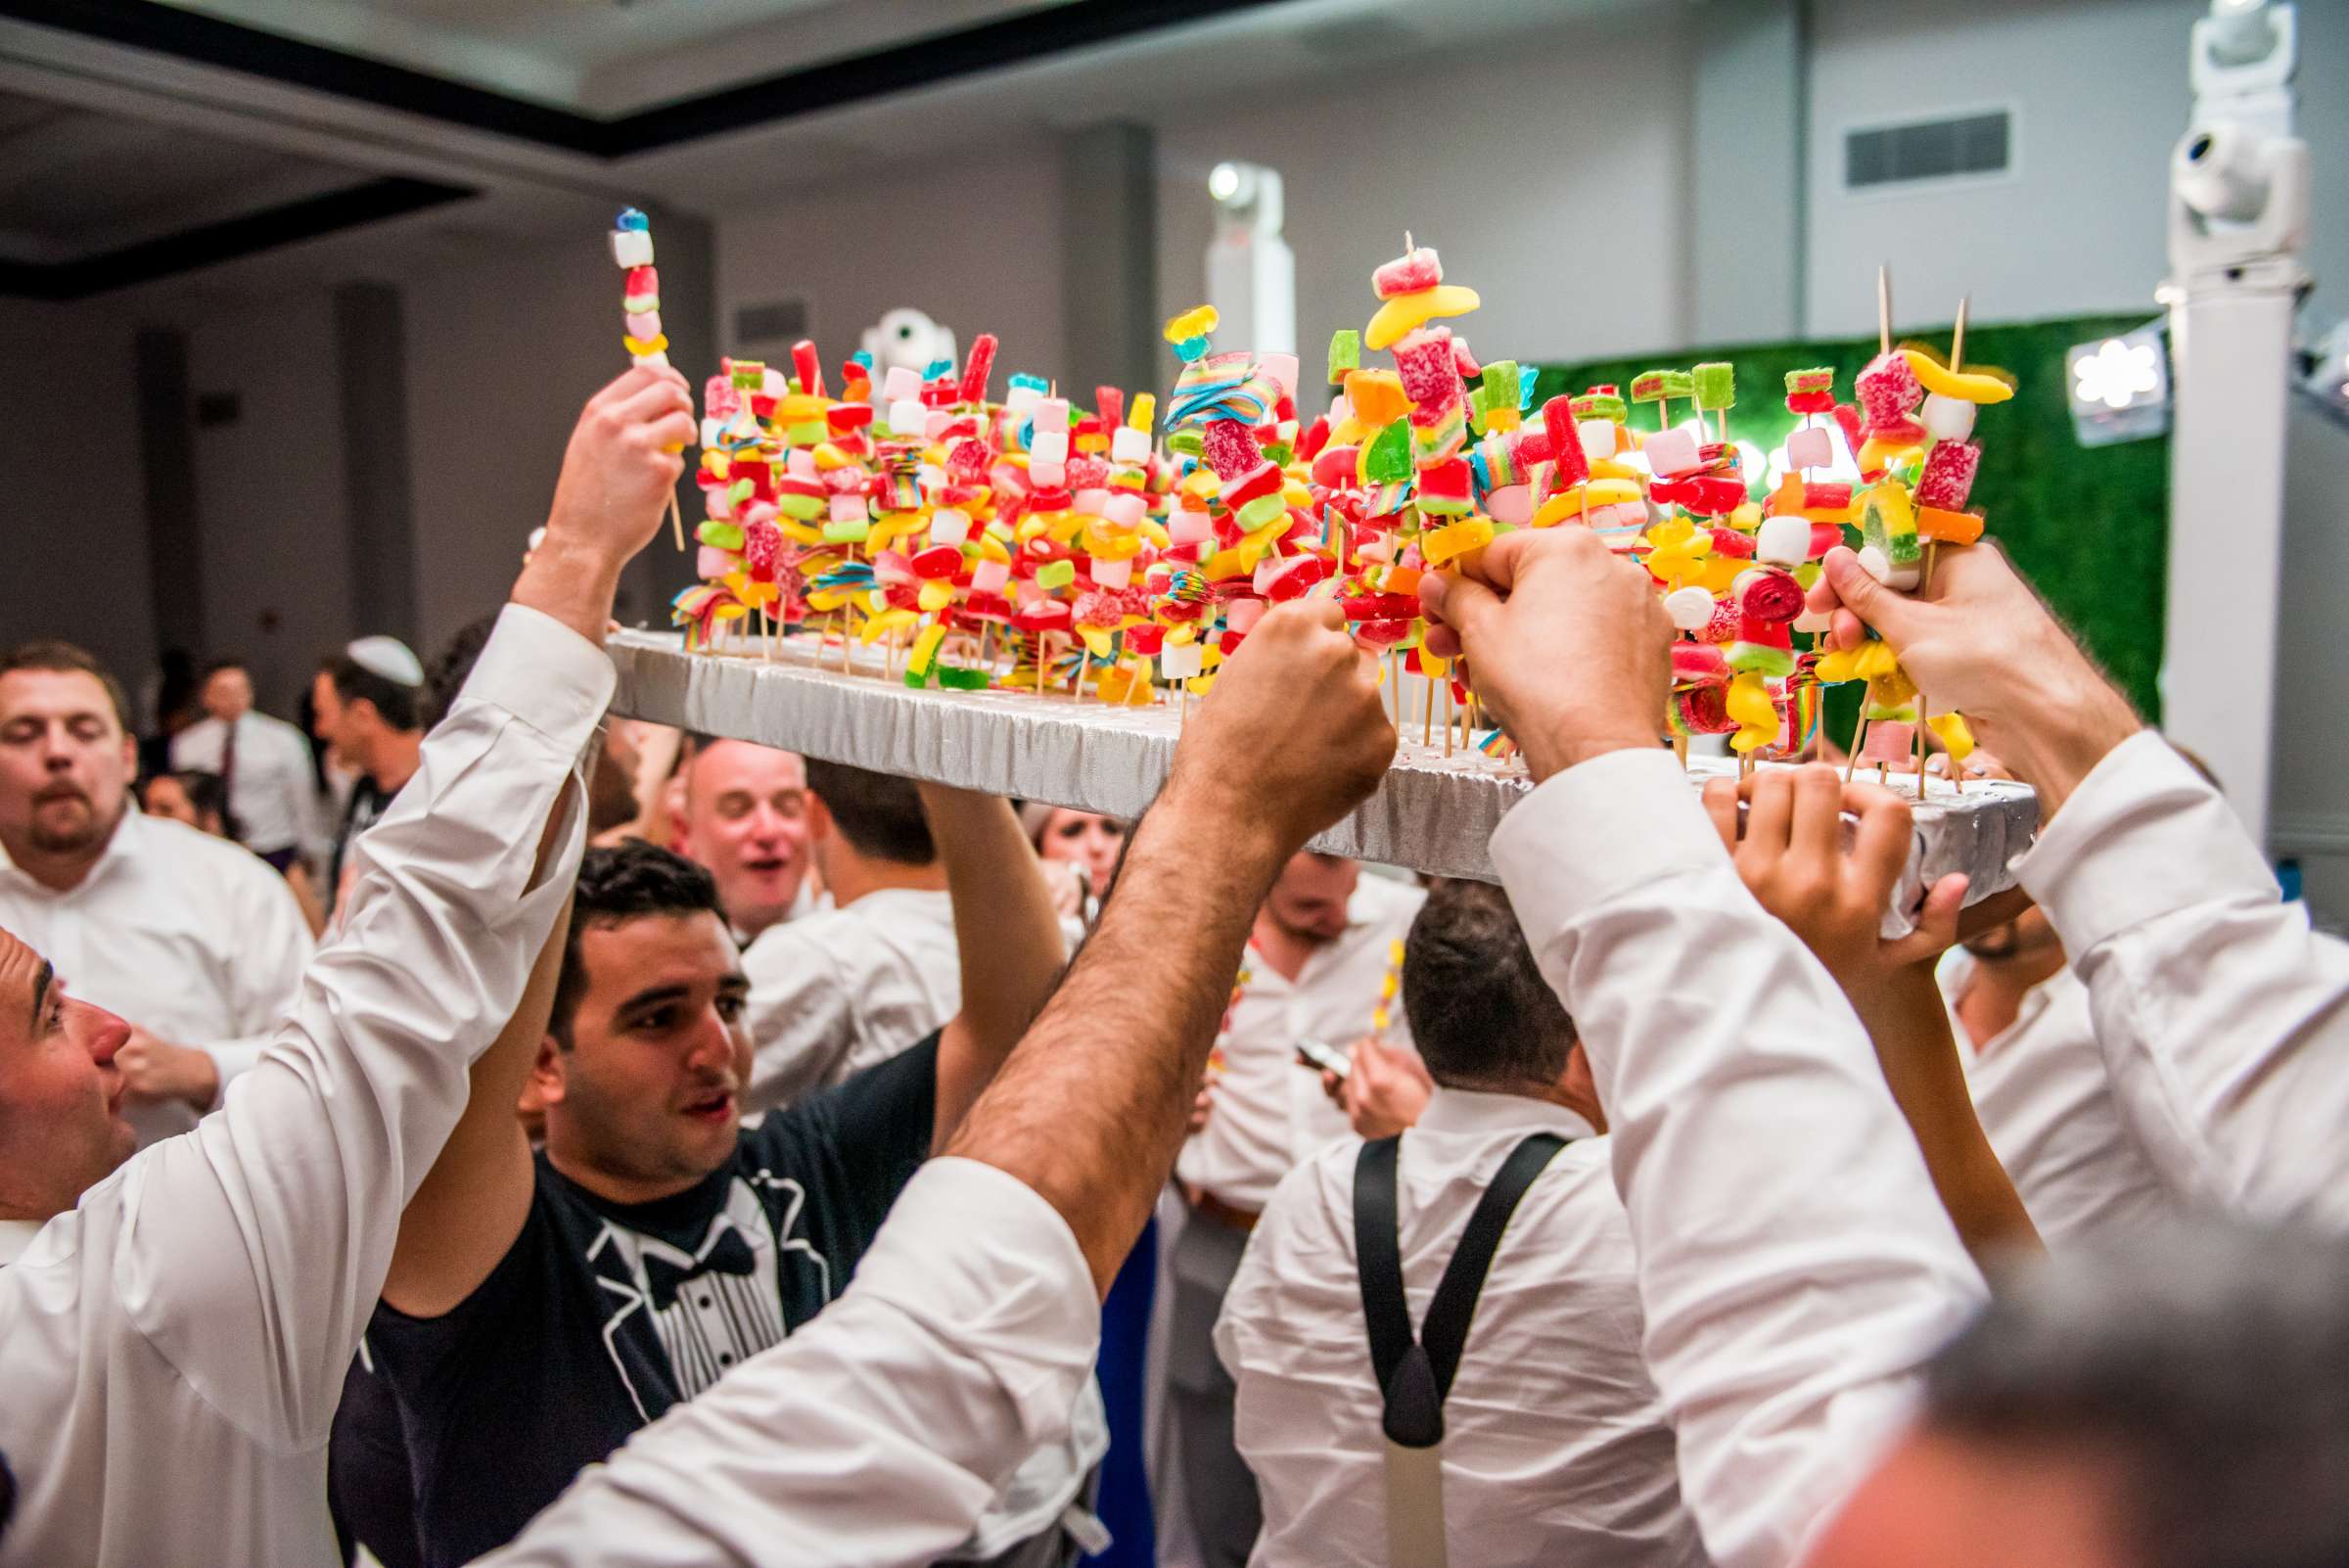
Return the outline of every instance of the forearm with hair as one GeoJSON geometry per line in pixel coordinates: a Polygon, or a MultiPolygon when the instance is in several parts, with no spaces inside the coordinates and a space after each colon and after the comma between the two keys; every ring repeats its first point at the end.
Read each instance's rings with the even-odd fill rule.
{"type": "Polygon", "coordinates": [[[1928,966],[1918,965],[1855,1000],[1894,1097],[1923,1156],[1936,1192],[1969,1253],[1979,1265],[2002,1253],[2042,1246],[2035,1226],[1980,1125],[1941,994],[1928,966]]]}
{"type": "Polygon", "coordinates": [[[970,1113],[946,1152],[996,1166],[1034,1188],[1067,1220],[1104,1294],[1141,1229],[1174,1162],[1256,909],[1287,855],[1276,844],[1235,846],[1227,815],[1217,809],[1190,808],[1171,793],[1138,823],[1103,918],[1051,1000],[970,1113]]]}

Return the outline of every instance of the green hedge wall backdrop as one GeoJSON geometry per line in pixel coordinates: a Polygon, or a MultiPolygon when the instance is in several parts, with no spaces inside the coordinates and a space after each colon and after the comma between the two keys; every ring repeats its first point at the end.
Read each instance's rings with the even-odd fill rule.
{"type": "MultiPolygon", "coordinates": [[[[2165,588],[2168,473],[2167,438],[2089,449],[2077,444],[2068,404],[2064,354],[2073,344],[2134,330],[2146,319],[2141,314],[1998,326],[1968,325],[1965,364],[2005,369],[2018,378],[2015,398],[1981,410],[1975,430],[1985,455],[1970,496],[1994,536],[2147,715],[2156,715],[2165,588]]],[[[1627,389],[1635,374],[1658,366],[1683,368],[1703,360],[1727,360],[1736,367],[1738,403],[1729,416],[1730,437],[1774,451],[1796,424],[1783,403],[1783,376],[1792,369],[1832,364],[1840,397],[1850,399],[1852,379],[1877,349],[1876,338],[1859,340],[1747,346],[1540,367],[1537,401],[1605,382],[1627,389]]],[[[1847,740],[1856,715],[1857,689],[1829,712],[1838,744],[1847,740]]],[[[1945,326],[1901,337],[1947,353],[1950,330],[1945,326]]],[[[1655,419],[1652,405],[1633,409],[1633,425],[1655,419]]]]}

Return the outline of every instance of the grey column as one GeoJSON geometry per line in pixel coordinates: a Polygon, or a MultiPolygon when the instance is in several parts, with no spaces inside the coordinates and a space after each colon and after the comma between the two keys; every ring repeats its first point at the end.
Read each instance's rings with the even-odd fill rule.
{"type": "Polygon", "coordinates": [[[1081,405],[1091,406],[1094,387],[1108,385],[1132,393],[1156,389],[1159,383],[1156,256],[1157,181],[1153,133],[1148,126],[1127,122],[1107,122],[1064,132],[1060,143],[1063,187],[1061,250],[1066,345],[1062,392],[1081,405]]]}
{"type": "Polygon", "coordinates": [[[1801,0],[1714,0],[1695,15],[1690,150],[1687,333],[1692,345],[1781,340],[1801,335],[1808,208],[1805,180],[1807,126],[1804,38],[1801,0]]]}
{"type": "Polygon", "coordinates": [[[391,634],[414,646],[420,634],[401,300],[397,288],[379,282],[354,282],[337,287],[333,298],[340,399],[345,453],[344,478],[350,624],[355,634],[391,634]]]}
{"type": "Polygon", "coordinates": [[[134,354],[141,463],[149,547],[150,602],[158,652],[176,647],[199,655],[209,646],[203,607],[201,531],[196,488],[187,335],[176,328],[146,328],[135,334],[134,354]]]}

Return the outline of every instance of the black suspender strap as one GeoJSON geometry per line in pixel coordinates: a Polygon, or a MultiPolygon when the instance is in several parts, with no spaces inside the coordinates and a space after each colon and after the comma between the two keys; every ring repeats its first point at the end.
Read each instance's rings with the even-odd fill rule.
{"type": "Polygon", "coordinates": [[[1419,1335],[1412,1334],[1401,1264],[1398,1163],[1400,1135],[1365,1143],[1358,1159],[1354,1180],[1354,1221],[1360,1287],[1374,1369],[1385,1403],[1384,1429],[1393,1442],[1408,1448],[1434,1447],[1443,1437],[1442,1406],[1454,1379],[1484,1283],[1507,1223],[1529,1187],[1567,1142],[1553,1133],[1532,1133],[1516,1146],[1484,1191],[1438,1286],[1419,1335]]]}

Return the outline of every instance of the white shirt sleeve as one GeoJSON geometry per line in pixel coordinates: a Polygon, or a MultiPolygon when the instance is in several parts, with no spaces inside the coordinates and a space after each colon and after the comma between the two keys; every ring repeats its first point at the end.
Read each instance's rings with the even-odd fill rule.
{"type": "Polygon", "coordinates": [[[1099,1313],[1090,1274],[1073,1234],[1052,1206],[1009,1174],[963,1158],[930,1160],[907,1184],[847,1291],[810,1323],[635,1435],[607,1463],[591,1467],[510,1545],[482,1560],[482,1568],[717,1568],[748,1562],[791,1563],[802,1568],[917,1568],[955,1551],[1016,1465],[1040,1447],[1064,1442],[1099,1344],[1099,1313]]]}
{"type": "Polygon", "coordinates": [[[847,972],[840,945],[869,939],[858,922],[827,910],[769,927],[743,952],[743,966],[751,984],[744,1016],[755,1049],[751,1078],[744,1095],[744,1110],[755,1113],[790,1105],[836,1080],[859,1038],[854,1008],[856,986],[847,972]]]}
{"type": "Polygon", "coordinates": [[[538,612],[509,606],[451,715],[425,743],[420,770],[363,846],[364,864],[343,936],[317,954],[267,1054],[192,1133],[154,1145],[123,1171],[124,1240],[114,1273],[126,1314],[149,1342],[220,1415],[267,1446],[302,1447],[325,1442],[346,1369],[387,1270],[400,1214],[464,1109],[470,1065],[508,1019],[574,876],[581,848],[583,788],[571,790],[557,854],[533,884],[540,825],[576,776],[615,679],[608,660],[584,639],[538,612]]]}
{"type": "Polygon", "coordinates": [[[1846,998],[1809,951],[1746,893],[1681,768],[1662,750],[1613,752],[1553,777],[1513,808],[1494,836],[1491,853],[1543,972],[1580,1028],[1613,1136],[1613,1169],[1633,1228],[1648,1362],[1678,1435],[1682,1493],[1720,1568],[1773,1568],[1796,1560],[1802,1542],[1866,1471],[1911,1412],[1918,1366],[1972,1314],[1984,1295],[1846,998]]]}
{"type": "Polygon", "coordinates": [[[275,1031],[293,1009],[315,946],[297,899],[282,878],[272,872],[236,889],[237,943],[234,961],[228,968],[231,1006],[239,1036],[203,1043],[219,1070],[223,1097],[230,1083],[252,1069],[274,1040],[275,1031]]]}
{"type": "Polygon", "coordinates": [[[2118,1101],[2139,1143],[2169,1184],[2191,1203],[2220,1206],[2271,1221],[2297,1220],[2349,1229],[2349,1166],[2339,1137],[2349,1102],[2349,944],[2312,931],[2305,905],[2282,901],[2274,875],[2225,801],[2159,736],[2148,730],[2116,747],[2091,771],[2017,867],[2025,887],[2045,907],[2090,995],[2096,1030],[2118,1101]]]}

